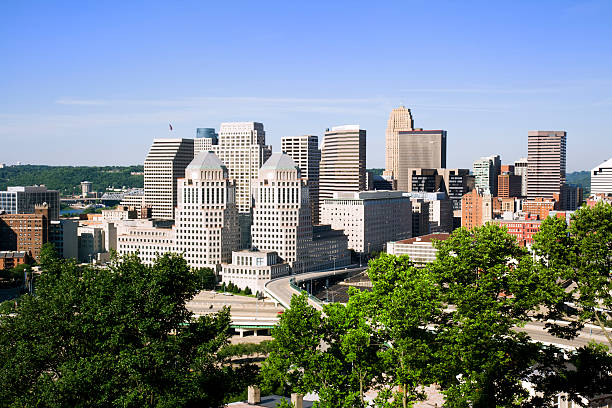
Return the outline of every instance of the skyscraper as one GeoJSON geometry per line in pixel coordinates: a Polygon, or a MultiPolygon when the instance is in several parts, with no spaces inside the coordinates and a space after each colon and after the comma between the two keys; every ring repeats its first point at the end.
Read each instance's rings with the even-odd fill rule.
{"type": "Polygon", "coordinates": [[[398,108],[393,108],[389,117],[386,132],[386,158],[385,166],[386,168],[383,174],[384,178],[397,178],[398,172],[398,158],[399,152],[398,137],[400,131],[410,131],[414,129],[414,124],[410,109],[401,106],[398,108]]]}
{"type": "Polygon", "coordinates": [[[527,182],[528,166],[528,162],[527,158],[520,158],[519,160],[515,161],[514,166],[514,171],[515,175],[521,176],[521,196],[526,197],[527,195],[527,182]]]}
{"type": "Polygon", "coordinates": [[[194,140],[194,156],[203,151],[213,151],[213,145],[218,145],[218,134],[216,133],[214,128],[196,128],[196,137],[194,140]]]}
{"type": "Polygon", "coordinates": [[[223,262],[230,262],[232,251],[237,250],[240,244],[240,236],[238,218],[238,213],[235,202],[235,184],[228,179],[228,169],[213,152],[200,152],[187,167],[185,177],[178,180],[178,203],[176,211],[176,252],[183,253],[189,265],[193,267],[210,267],[214,269],[223,262]]]}
{"type": "Polygon", "coordinates": [[[310,217],[310,209],[306,184],[301,177],[300,170],[294,161],[287,155],[283,153],[273,153],[259,171],[259,176],[254,185],[255,206],[253,208],[252,245],[259,251],[275,251],[284,261],[289,263],[294,273],[300,273],[306,270],[312,238],[312,225],[310,217]]]}
{"type": "Polygon", "coordinates": [[[319,201],[321,204],[325,198],[333,198],[333,192],[358,192],[366,189],[366,131],[359,128],[359,125],[346,125],[333,127],[325,132],[321,150],[320,178],[319,187],[319,201]]]}
{"type": "Polygon", "coordinates": [[[552,198],[554,194],[560,194],[562,185],[566,182],[566,131],[528,131],[528,189],[527,194],[529,198],[539,197],[552,198]]]}
{"type": "Polygon", "coordinates": [[[144,179],[145,203],[152,206],[152,217],[163,219],[173,219],[175,207],[177,203],[177,179],[185,177],[185,169],[194,158],[194,139],[167,139],[155,139],[144,162],[144,179]]]}
{"type": "Polygon", "coordinates": [[[498,176],[501,171],[501,160],[499,154],[486,157],[482,157],[473,162],[473,171],[475,178],[475,188],[482,190],[483,193],[497,196],[497,188],[498,176]]]}
{"type": "Polygon", "coordinates": [[[612,158],[600,164],[591,170],[591,194],[612,194],[612,158]]]}
{"type": "Polygon", "coordinates": [[[397,180],[398,189],[402,189],[400,186],[409,184],[409,180],[413,169],[433,169],[446,167],[446,142],[447,132],[443,130],[426,130],[419,129],[410,131],[398,131],[398,145],[397,168],[394,172],[394,176],[397,180]]]}
{"type": "Polygon", "coordinates": [[[236,203],[239,213],[241,236],[241,248],[248,248],[250,244],[250,236],[252,217],[251,213],[252,201],[252,188],[253,180],[257,179],[259,170],[262,165],[271,156],[271,147],[265,144],[265,137],[264,124],[257,122],[228,122],[221,124],[219,132],[219,145],[213,146],[213,150],[228,169],[230,179],[236,181],[236,203]]]}
{"type": "Polygon", "coordinates": [[[311,208],[311,216],[313,224],[319,224],[319,169],[321,157],[321,152],[318,147],[318,137],[313,135],[298,136],[283,137],[281,141],[281,150],[292,158],[300,169],[302,176],[307,182],[309,193],[309,200],[311,208]]]}

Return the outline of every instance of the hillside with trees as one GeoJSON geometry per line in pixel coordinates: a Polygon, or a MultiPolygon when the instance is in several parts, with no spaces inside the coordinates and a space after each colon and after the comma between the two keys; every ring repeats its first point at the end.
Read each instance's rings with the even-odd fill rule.
{"type": "Polygon", "coordinates": [[[142,174],[130,174],[143,172],[143,166],[106,166],[102,167],[92,166],[57,166],[35,165],[21,165],[19,166],[11,166],[0,169],[0,190],[6,190],[7,186],[27,186],[44,184],[50,189],[60,190],[60,194],[68,195],[80,192],[80,182],[85,181],[91,181],[94,191],[104,191],[107,187],[118,188],[124,187],[133,188],[143,188],[144,178],[142,174]]]}

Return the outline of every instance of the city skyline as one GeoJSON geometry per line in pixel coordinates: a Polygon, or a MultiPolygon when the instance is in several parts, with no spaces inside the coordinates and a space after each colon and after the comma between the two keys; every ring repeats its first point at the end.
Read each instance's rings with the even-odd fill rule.
{"type": "Polygon", "coordinates": [[[449,2],[435,9],[419,2],[393,3],[385,7],[361,4],[352,8],[340,3],[240,5],[240,14],[220,5],[204,6],[186,2],[180,9],[154,2],[145,9],[136,5],[85,5],[73,3],[40,4],[35,8],[18,3],[6,5],[8,19],[0,30],[0,49],[9,57],[0,67],[0,139],[12,149],[0,151],[0,162],[63,165],[124,165],[141,163],[153,138],[194,138],[197,127],[219,127],[223,121],[255,121],[263,123],[274,152],[280,152],[281,137],[310,134],[322,137],[326,128],[353,123],[368,131],[367,168],[385,168],[385,129],[390,109],[403,105],[412,110],[418,128],[448,130],[448,167],[469,168],[476,158],[498,153],[507,164],[527,155],[527,131],[542,129],[567,130],[567,171],[588,170],[609,158],[612,147],[607,131],[612,123],[609,113],[612,97],[610,26],[606,24],[612,12],[612,5],[602,1],[578,3],[565,1],[552,4],[520,2],[492,5],[479,1],[467,7],[449,2]],[[348,30],[361,24],[369,30],[348,30]],[[436,32],[429,30],[431,21],[436,21],[436,32]],[[249,22],[258,21],[256,31],[249,22]],[[592,146],[600,147],[594,155],[592,146]]]}

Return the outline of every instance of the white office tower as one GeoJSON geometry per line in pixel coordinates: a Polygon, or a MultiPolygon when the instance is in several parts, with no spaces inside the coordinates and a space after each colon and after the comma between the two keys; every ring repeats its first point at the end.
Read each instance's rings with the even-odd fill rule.
{"type": "Polygon", "coordinates": [[[338,126],[326,131],[323,141],[321,151],[319,198],[320,204],[326,199],[332,199],[335,192],[345,192],[352,193],[366,190],[366,131],[359,128],[359,125],[338,126]]]}
{"type": "Polygon", "coordinates": [[[282,152],[290,156],[300,169],[302,177],[307,181],[309,192],[309,200],[311,208],[311,216],[313,225],[319,224],[319,168],[321,157],[321,152],[318,147],[318,137],[313,135],[304,135],[300,136],[283,137],[281,141],[281,148],[282,152]]]}
{"type": "Polygon", "coordinates": [[[259,177],[255,182],[254,194],[255,204],[253,211],[253,223],[251,231],[253,247],[259,251],[275,251],[283,261],[289,263],[294,273],[300,273],[308,268],[309,248],[312,237],[312,228],[308,198],[308,189],[295,162],[288,155],[281,153],[274,153],[259,170],[259,177]]]}
{"type": "Polygon", "coordinates": [[[493,155],[488,157],[483,157],[473,162],[473,171],[475,178],[475,188],[480,189],[485,193],[489,193],[494,196],[497,196],[497,178],[501,171],[501,160],[499,155],[493,155]]]}
{"type": "Polygon", "coordinates": [[[520,158],[519,160],[515,161],[514,166],[515,167],[514,171],[515,175],[521,176],[521,197],[527,197],[527,185],[528,163],[528,158],[520,158]]]}
{"type": "Polygon", "coordinates": [[[185,168],[194,158],[194,139],[178,139],[155,139],[144,162],[144,179],[145,203],[152,207],[152,217],[162,219],[174,219],[174,209],[177,203],[177,179],[185,177],[185,168]]]}
{"type": "Polygon", "coordinates": [[[213,150],[222,162],[226,165],[229,172],[229,179],[236,182],[236,204],[238,209],[241,235],[241,248],[248,248],[250,244],[250,228],[252,221],[251,209],[252,205],[252,186],[253,180],[257,179],[259,169],[270,156],[272,151],[270,146],[265,145],[265,133],[263,124],[256,122],[230,122],[221,124],[220,128],[218,145],[213,146],[213,150]]]}
{"type": "Polygon", "coordinates": [[[354,193],[339,192],[334,194],[333,198],[324,199],[321,206],[321,223],[330,224],[333,229],[343,230],[348,239],[348,248],[360,253],[367,253],[384,250],[387,242],[410,238],[412,230],[412,210],[410,198],[404,196],[402,191],[365,191],[354,193]]]}
{"type": "Polygon", "coordinates": [[[414,124],[410,109],[401,106],[393,109],[389,117],[386,132],[386,145],[385,166],[386,168],[382,176],[388,179],[394,178],[397,179],[399,172],[399,131],[412,131],[414,128],[414,124]]]}
{"type": "Polygon", "coordinates": [[[193,267],[209,267],[215,269],[223,262],[230,262],[232,251],[239,249],[239,237],[238,214],[235,202],[235,185],[229,180],[228,169],[213,152],[204,152],[199,153],[187,167],[184,178],[178,180],[178,202],[176,210],[176,251],[183,254],[189,265],[193,267]]]}
{"type": "Polygon", "coordinates": [[[612,158],[599,165],[592,169],[591,174],[591,194],[612,194],[612,158]]]}

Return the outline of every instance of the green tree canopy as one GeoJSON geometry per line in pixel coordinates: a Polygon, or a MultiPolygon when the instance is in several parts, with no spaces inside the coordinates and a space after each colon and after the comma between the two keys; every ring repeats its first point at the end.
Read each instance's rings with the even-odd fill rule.
{"type": "Polygon", "coordinates": [[[80,267],[69,261],[42,261],[44,271],[37,283],[36,296],[23,296],[11,314],[0,314],[0,406],[37,406],[60,407],[71,406],[104,407],[112,406],[131,407],[221,406],[225,395],[237,381],[230,368],[217,358],[216,352],[227,343],[230,318],[228,309],[213,315],[194,319],[184,304],[197,292],[198,279],[179,255],[163,255],[151,266],[145,266],[135,256],[129,256],[107,268],[80,267]]]}

